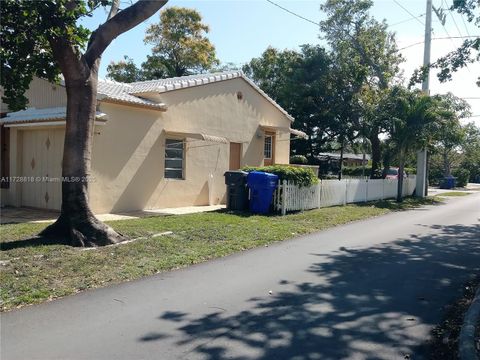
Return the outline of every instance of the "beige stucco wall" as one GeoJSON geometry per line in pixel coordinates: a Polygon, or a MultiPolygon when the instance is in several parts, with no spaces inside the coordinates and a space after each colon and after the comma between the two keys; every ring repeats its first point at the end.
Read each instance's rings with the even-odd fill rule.
{"type": "MultiPolygon", "coordinates": [[[[25,94],[28,100],[28,103],[27,107],[41,108],[58,107],[66,106],[67,102],[66,89],[61,85],[57,84],[53,84],[45,80],[35,77],[34,77],[28,89],[25,94]]],[[[0,106],[1,112],[8,112],[8,106],[1,100],[0,106]]],[[[0,97],[3,96],[3,89],[0,87],[0,97]]]]}
{"type": "Polygon", "coordinates": [[[64,86],[49,83],[48,81],[38,78],[34,78],[29,88],[25,94],[29,100],[28,107],[43,108],[57,107],[61,107],[66,106],[67,102],[66,90],[64,86]]]}
{"type": "MultiPolygon", "coordinates": [[[[90,185],[90,203],[94,213],[118,212],[145,209],[214,204],[225,202],[224,172],[229,168],[229,144],[213,143],[187,138],[185,149],[185,168],[183,180],[164,178],[165,139],[168,132],[202,133],[226,138],[230,141],[243,143],[241,165],[263,166],[263,153],[264,137],[259,125],[283,129],[277,131],[275,150],[275,163],[288,163],[290,147],[288,127],[292,124],[289,119],[242,79],[235,79],[202,86],[173,91],[157,95],[142,95],[165,103],[169,107],[166,112],[104,102],[100,103],[100,110],[108,115],[108,122],[103,126],[96,126],[93,143],[92,164],[93,181],[90,185]],[[243,94],[243,100],[236,99],[239,91],[243,94]]],[[[57,103],[50,100],[49,90],[42,81],[31,86],[36,95],[31,97],[31,106],[64,106],[60,98],[57,103]],[[46,92],[43,96],[37,92],[46,92]]],[[[13,130],[11,134],[12,151],[17,160],[11,159],[11,176],[22,174],[16,163],[21,164],[21,131],[13,130]]],[[[9,205],[21,205],[20,187],[13,185],[6,195],[2,190],[2,204],[6,198],[9,205]]]]}
{"type": "MultiPolygon", "coordinates": [[[[90,204],[96,213],[195,205],[206,205],[210,202],[223,204],[225,197],[224,173],[229,168],[229,144],[212,143],[193,139],[186,139],[184,180],[164,179],[164,163],[165,141],[168,132],[203,133],[226,138],[231,141],[242,143],[242,165],[263,166],[263,132],[259,131],[259,125],[288,129],[291,123],[283,114],[254,90],[248,83],[241,79],[227,81],[155,95],[149,97],[167,104],[168,110],[164,112],[134,108],[128,106],[106,103],[101,104],[100,110],[108,114],[109,120],[94,138],[92,165],[95,182],[91,183],[90,204]],[[237,91],[242,91],[243,100],[237,100],[237,91]]],[[[290,134],[284,130],[277,132],[275,162],[288,164],[290,134]]]]}

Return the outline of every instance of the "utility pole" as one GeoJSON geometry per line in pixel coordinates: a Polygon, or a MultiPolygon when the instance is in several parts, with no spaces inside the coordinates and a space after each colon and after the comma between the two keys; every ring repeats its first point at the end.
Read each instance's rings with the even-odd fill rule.
{"type": "MultiPolygon", "coordinates": [[[[432,12],[432,0],[427,0],[426,11],[425,37],[423,66],[427,69],[427,73],[422,83],[422,91],[429,96],[429,87],[430,65],[431,36],[432,12]]],[[[428,194],[427,181],[427,150],[425,148],[417,152],[417,165],[416,188],[416,196],[424,198],[428,194]]]]}

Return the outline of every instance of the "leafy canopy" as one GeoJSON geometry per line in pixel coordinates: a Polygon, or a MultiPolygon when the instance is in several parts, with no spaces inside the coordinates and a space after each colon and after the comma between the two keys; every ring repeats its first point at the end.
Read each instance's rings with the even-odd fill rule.
{"type": "Polygon", "coordinates": [[[280,50],[270,47],[266,49],[260,57],[253,59],[243,67],[244,72],[251,78],[268,94],[295,118],[293,127],[306,132],[309,136],[309,140],[297,140],[291,143],[294,154],[306,154],[310,157],[315,156],[326,142],[327,132],[331,127],[334,116],[332,110],[337,97],[335,91],[336,87],[332,71],[332,63],[330,55],[321,46],[303,45],[300,52],[289,50],[280,50]]]}
{"type": "Polygon", "coordinates": [[[0,35],[2,42],[0,49],[1,72],[0,77],[1,85],[4,89],[3,99],[9,106],[10,110],[19,110],[25,108],[27,104],[27,99],[24,94],[35,75],[50,81],[56,81],[60,72],[55,62],[50,44],[50,39],[62,37],[78,51],[84,48],[90,35],[90,31],[78,23],[79,19],[85,16],[91,16],[96,7],[108,5],[109,0],[96,0],[72,2],[68,0],[46,0],[38,1],[16,0],[2,0],[0,11],[1,16],[0,29],[0,35]]]}
{"type": "MultiPolygon", "coordinates": [[[[410,80],[410,87],[424,80],[427,76],[429,68],[434,68],[439,70],[437,77],[441,82],[445,82],[451,80],[455,72],[471,63],[480,62],[480,37],[468,38],[463,41],[462,45],[455,50],[437,60],[428,67],[423,67],[415,71],[410,80]]],[[[467,21],[474,24],[480,30],[480,0],[454,0],[452,5],[449,10],[454,11],[462,15],[466,15],[467,21]]],[[[476,83],[480,87],[480,77],[478,77],[476,83]]]]}
{"type": "Polygon", "coordinates": [[[386,101],[387,111],[383,111],[390,119],[390,125],[388,130],[390,139],[396,146],[397,150],[405,152],[412,150],[416,150],[424,147],[433,141],[442,124],[454,118],[454,112],[443,104],[441,98],[429,96],[418,90],[412,91],[399,86],[392,88],[386,101]]]}
{"type": "Polygon", "coordinates": [[[110,63],[107,69],[108,77],[117,81],[126,82],[157,79],[169,77],[183,76],[207,71],[219,63],[216,57],[215,48],[206,36],[210,28],[202,22],[202,18],[199,12],[193,9],[178,7],[170,7],[160,13],[160,23],[152,24],[146,31],[144,42],[153,46],[151,55],[147,55],[147,60],[138,68],[131,59],[125,56],[123,61],[110,63]]]}

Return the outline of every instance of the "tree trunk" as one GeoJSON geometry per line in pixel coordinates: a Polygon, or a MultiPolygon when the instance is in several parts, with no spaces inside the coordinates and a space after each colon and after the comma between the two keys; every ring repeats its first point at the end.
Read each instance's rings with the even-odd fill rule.
{"type": "Polygon", "coordinates": [[[126,239],[111,228],[96,218],[90,209],[88,201],[88,187],[90,179],[90,170],[93,134],[96,109],[96,94],[98,75],[96,70],[92,70],[86,79],[78,78],[71,80],[66,79],[67,103],[67,111],[63,159],[62,166],[62,200],[61,213],[56,222],[46,228],[40,235],[46,237],[57,239],[61,242],[74,246],[100,246],[117,243],[126,239]]]}
{"type": "Polygon", "coordinates": [[[451,175],[450,163],[448,158],[448,154],[447,151],[443,151],[443,155],[444,169],[444,177],[447,177],[451,175]]]}
{"type": "Polygon", "coordinates": [[[403,200],[403,183],[404,179],[403,175],[404,171],[405,156],[405,152],[404,150],[400,150],[399,155],[399,165],[398,174],[397,193],[397,197],[396,201],[398,202],[402,202],[403,200]]]}
{"type": "Polygon", "coordinates": [[[381,157],[380,140],[378,136],[378,130],[372,130],[372,131],[369,136],[369,139],[371,143],[371,148],[372,152],[371,156],[372,164],[370,176],[371,180],[377,177],[377,171],[381,162],[381,157]]]}
{"type": "MultiPolygon", "coordinates": [[[[97,102],[98,71],[102,54],[112,41],[120,35],[136,26],[151,16],[166,4],[168,0],[139,1],[118,12],[119,0],[114,0],[112,4],[113,8],[107,21],[91,33],[86,52],[82,55],[78,47],[71,43],[69,37],[51,36],[49,40],[53,55],[64,77],[67,94],[67,107],[65,137],[62,170],[62,200],[61,213],[57,221],[40,233],[41,236],[52,238],[60,242],[76,246],[100,246],[117,243],[127,239],[122,235],[117,233],[111,228],[96,218],[90,209],[88,201],[88,186],[90,173],[92,142],[97,102]]],[[[75,2],[70,2],[71,7],[81,6],[75,2]]]]}
{"type": "Polygon", "coordinates": [[[339,167],[338,180],[341,180],[342,179],[343,165],[344,147],[344,140],[342,136],[341,145],[340,158],[339,167]]]}

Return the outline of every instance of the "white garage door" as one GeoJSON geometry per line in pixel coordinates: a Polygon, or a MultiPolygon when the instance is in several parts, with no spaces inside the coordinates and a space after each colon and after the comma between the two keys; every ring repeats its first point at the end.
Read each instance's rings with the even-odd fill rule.
{"type": "Polygon", "coordinates": [[[22,166],[23,176],[30,180],[22,184],[22,206],[26,206],[38,208],[55,209],[59,210],[61,206],[61,183],[62,163],[64,139],[64,129],[44,129],[40,130],[33,130],[23,131],[22,150],[22,166]],[[48,179],[55,181],[46,181],[48,179]]]}

